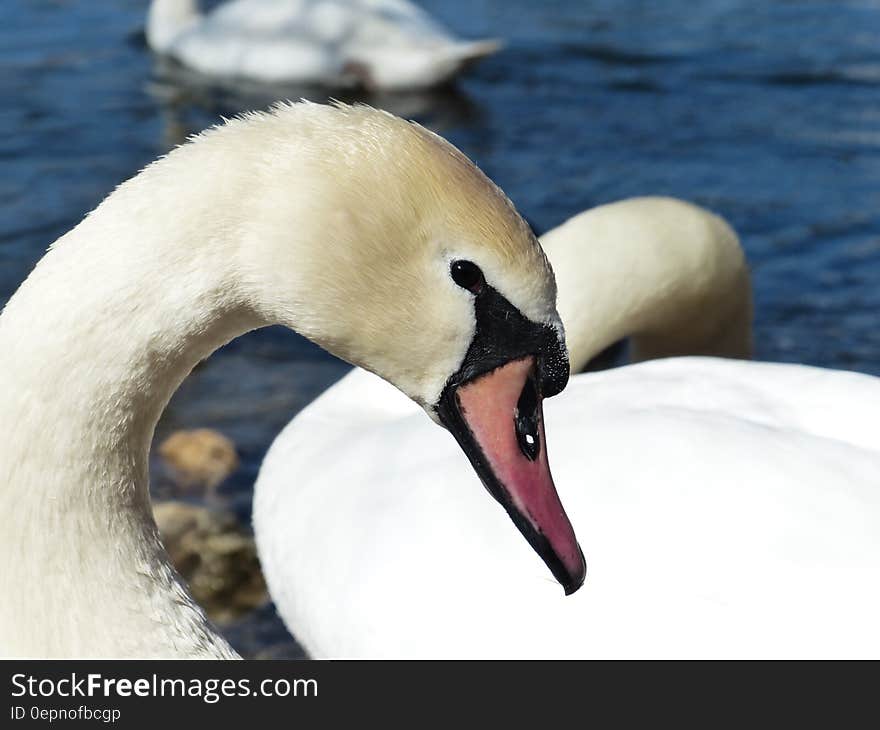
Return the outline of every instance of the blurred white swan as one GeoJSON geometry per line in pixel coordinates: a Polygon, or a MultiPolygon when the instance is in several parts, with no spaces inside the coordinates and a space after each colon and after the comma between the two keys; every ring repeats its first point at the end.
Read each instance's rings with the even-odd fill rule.
{"type": "MultiPolygon", "coordinates": [[[[866,375],[808,367],[707,358],[670,358],[577,377],[545,408],[551,461],[559,490],[583,541],[589,572],[583,589],[567,599],[546,577],[538,560],[509,533],[503,520],[476,497],[473,478],[460,456],[406,399],[367,372],[355,370],[299,414],[276,440],[261,469],[255,500],[255,528],[267,579],[280,613],[302,644],[315,657],[643,657],[874,656],[880,648],[880,431],[876,427],[880,380],[866,375]]],[[[541,239],[556,273],[573,368],[577,368],[610,342],[632,332],[635,358],[684,353],[748,354],[750,299],[742,255],[729,229],[717,219],[677,202],[647,199],[603,207],[577,217],[541,239]]]]}
{"type": "Polygon", "coordinates": [[[474,61],[498,51],[499,43],[493,40],[466,41],[458,39],[409,0],[229,0],[208,14],[201,14],[197,0],[152,0],[147,21],[146,37],[151,48],[205,74],[262,81],[345,86],[359,83],[373,89],[389,90],[427,88],[448,81],[474,61]]]}

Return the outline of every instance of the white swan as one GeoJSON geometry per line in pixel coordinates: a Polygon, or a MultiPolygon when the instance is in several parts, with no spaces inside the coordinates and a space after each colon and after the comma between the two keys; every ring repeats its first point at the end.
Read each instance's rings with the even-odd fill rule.
{"type": "MultiPolygon", "coordinates": [[[[864,375],[808,367],[704,358],[671,358],[573,378],[565,393],[546,405],[553,468],[563,500],[580,532],[590,571],[583,589],[564,601],[527,550],[516,544],[500,519],[474,495],[473,479],[437,430],[421,422],[405,398],[388,399],[389,388],[369,373],[354,371],[305,409],[278,438],[264,461],[255,496],[255,527],[264,569],[279,612],[310,653],[317,657],[591,657],[878,656],[880,640],[880,433],[875,427],[880,380],[864,375]],[[308,463],[329,463],[320,475],[305,471],[308,463]]],[[[642,334],[632,349],[643,355],[693,350],[729,354],[748,347],[749,298],[742,256],[721,222],[670,201],[639,200],[596,209],[542,238],[558,279],[560,313],[566,326],[573,369],[628,330],[642,334]]]]}
{"type": "Polygon", "coordinates": [[[287,324],[340,356],[386,377],[451,429],[491,490],[569,591],[584,580],[583,559],[550,479],[541,432],[541,397],[563,388],[568,372],[551,270],[533,235],[502,193],[453,147],[422,128],[365,107],[330,107],[301,103],[232,121],[177,149],[117,189],[79,225],[54,244],[0,314],[0,413],[5,424],[0,452],[0,653],[8,656],[229,657],[234,653],[205,619],[169,565],[149,510],[147,453],[156,421],[176,387],[199,360],[241,332],[271,323],[287,324]],[[530,437],[537,458],[528,459],[518,445],[530,437]]]}
{"type": "Polygon", "coordinates": [[[500,44],[495,40],[460,41],[418,7],[404,0],[230,0],[206,15],[200,14],[197,0],[152,0],[148,16],[146,34],[149,47],[204,74],[247,78],[264,82],[315,83],[339,87],[359,83],[369,88],[390,90],[432,87],[449,80],[469,64],[498,50],[500,44]]]}

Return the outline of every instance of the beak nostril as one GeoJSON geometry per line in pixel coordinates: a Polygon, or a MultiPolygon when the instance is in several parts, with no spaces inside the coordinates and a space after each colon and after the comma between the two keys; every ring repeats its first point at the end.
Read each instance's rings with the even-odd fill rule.
{"type": "Polygon", "coordinates": [[[533,374],[530,374],[525,383],[517,404],[514,416],[514,426],[519,447],[522,452],[530,461],[534,461],[540,453],[539,420],[539,407],[540,399],[533,374]]]}

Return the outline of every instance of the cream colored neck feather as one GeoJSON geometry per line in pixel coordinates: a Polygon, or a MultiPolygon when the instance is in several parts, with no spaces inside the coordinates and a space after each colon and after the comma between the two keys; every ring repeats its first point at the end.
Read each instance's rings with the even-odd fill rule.
{"type": "MultiPolygon", "coordinates": [[[[5,517],[0,536],[0,596],[0,655],[82,657],[232,657],[235,653],[211,626],[173,570],[160,543],[149,506],[148,450],[157,420],[176,388],[199,361],[230,339],[269,322],[253,305],[262,299],[242,262],[244,245],[255,259],[266,254],[244,233],[247,218],[260,219],[259,144],[247,139],[254,127],[238,122],[193,144],[182,147],[118,189],[73,230],[57,241],[9,302],[0,319],[0,413],[6,426],[0,454],[0,513],[5,517]]],[[[264,143],[272,147],[271,118],[262,119],[264,143]]]]}
{"type": "MultiPolygon", "coordinates": [[[[0,579],[0,654],[35,656],[138,656],[225,657],[234,653],[214,631],[174,574],[160,545],[149,507],[147,454],[155,424],[173,392],[195,364],[225,342],[263,322],[235,300],[231,276],[220,249],[175,257],[172,246],[189,247],[186,238],[165,239],[165,230],[182,212],[169,208],[132,226],[111,206],[90,217],[56,245],[14,297],[0,319],[0,412],[6,425],[0,463],[0,512],[5,517],[0,539],[3,568],[0,579]]],[[[187,208],[185,195],[177,202],[187,208]]]]}
{"type": "Polygon", "coordinates": [[[751,351],[752,300],[747,264],[735,233],[721,218],[691,204],[669,198],[636,198],[594,208],[573,218],[540,238],[555,273],[559,292],[558,309],[565,326],[572,372],[578,372],[605,347],[629,337],[631,361],[683,355],[750,357],[751,351]]]}

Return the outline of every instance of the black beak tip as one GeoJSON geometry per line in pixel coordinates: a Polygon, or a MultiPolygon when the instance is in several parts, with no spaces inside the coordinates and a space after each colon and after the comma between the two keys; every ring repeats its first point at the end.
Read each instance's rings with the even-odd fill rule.
{"type": "Polygon", "coordinates": [[[566,596],[572,595],[582,587],[585,581],[587,571],[586,564],[582,549],[578,546],[581,558],[581,562],[582,568],[577,574],[568,576],[568,578],[562,585],[566,596]]]}
{"type": "Polygon", "coordinates": [[[582,587],[584,581],[581,579],[568,583],[563,586],[566,597],[572,595],[582,587]]]}

